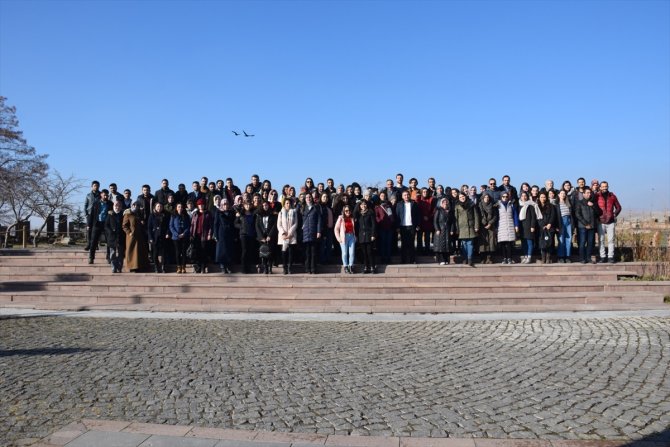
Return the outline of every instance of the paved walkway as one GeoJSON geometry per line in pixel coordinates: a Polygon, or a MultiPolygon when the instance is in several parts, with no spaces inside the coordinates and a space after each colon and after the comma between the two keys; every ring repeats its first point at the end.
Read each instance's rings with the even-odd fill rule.
{"type": "Polygon", "coordinates": [[[33,447],[164,447],[318,447],[328,446],[337,447],[626,447],[667,447],[667,442],[642,441],[632,442],[623,440],[615,441],[535,440],[504,439],[452,438],[426,438],[330,435],[250,431],[186,426],[172,426],[155,424],[133,423],[125,421],[95,420],[86,419],[68,425],[33,445],[33,447]]]}
{"type": "MultiPolygon", "coordinates": [[[[670,445],[670,320],[667,316],[631,315],[624,317],[466,320],[462,321],[350,321],[222,320],[123,318],[89,318],[26,314],[1,317],[0,331],[0,445],[14,445],[21,439],[39,440],[73,421],[97,419],[243,430],[247,433],[273,432],[312,436],[331,443],[343,436],[350,441],[380,437],[405,438],[462,438],[566,440],[647,439],[670,445]]],[[[254,435],[253,442],[266,441],[254,435]]]]}

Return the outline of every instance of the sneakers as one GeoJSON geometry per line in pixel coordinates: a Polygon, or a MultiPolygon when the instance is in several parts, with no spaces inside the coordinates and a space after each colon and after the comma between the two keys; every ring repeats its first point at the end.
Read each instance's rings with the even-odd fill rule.
{"type": "Polygon", "coordinates": [[[446,262],[440,262],[439,265],[442,266],[446,265],[446,262]]]}
{"type": "Polygon", "coordinates": [[[613,257],[608,259],[608,263],[613,264],[617,263],[616,262],[614,258],[613,257]]]}

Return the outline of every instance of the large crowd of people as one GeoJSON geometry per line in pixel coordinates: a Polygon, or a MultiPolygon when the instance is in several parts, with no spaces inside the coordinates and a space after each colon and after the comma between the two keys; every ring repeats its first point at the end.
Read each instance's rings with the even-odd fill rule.
{"type": "Polygon", "coordinates": [[[116,183],[110,183],[108,189],[100,189],[99,181],[93,181],[84,205],[87,222],[87,251],[92,265],[102,237],[106,239],[106,259],[115,274],[125,268],[130,272],[151,271],[165,273],[167,265],[175,265],[177,273],[185,273],[190,263],[195,273],[208,273],[214,263],[224,275],[239,267],[243,273],[270,273],[281,264],[284,274],[291,274],[293,265],[302,263],[306,273],[316,274],[320,265],[331,263],[340,255],[344,274],[354,274],[356,260],[361,259],[359,270],[365,273],[377,273],[377,263],[390,264],[394,255],[399,255],[401,263],[415,263],[417,254],[432,254],[439,265],[448,265],[455,254],[462,263],[472,266],[477,262],[489,264],[501,259],[502,264],[541,262],[573,262],[573,239],[577,240],[579,262],[614,262],[615,226],[622,207],[606,181],[578,179],[575,186],[567,179],[556,189],[553,180],[547,180],[542,187],[523,182],[517,190],[508,175],[503,176],[499,186],[495,177],[480,186],[442,187],[431,177],[423,187],[415,177],[406,184],[401,173],[381,187],[365,188],[355,182],[349,185],[335,185],[333,178],[316,185],[310,177],[299,188],[285,184],[280,191],[274,189],[270,180],[261,181],[258,175],[251,176],[251,182],[241,189],[231,179],[211,181],[206,177],[192,183],[190,192],[183,183],[173,192],[166,178],[154,195],[149,185],[143,185],[141,193],[134,199],[129,189],[119,192],[116,183]],[[592,259],[596,235],[599,241],[599,258],[592,259]],[[521,242],[519,255],[515,249],[517,240],[521,242]]]}

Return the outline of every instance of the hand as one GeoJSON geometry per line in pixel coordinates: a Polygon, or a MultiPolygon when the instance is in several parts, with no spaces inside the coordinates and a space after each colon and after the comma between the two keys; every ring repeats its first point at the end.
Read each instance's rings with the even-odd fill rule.
{"type": "Polygon", "coordinates": [[[535,232],[535,228],[531,228],[530,230],[533,234],[535,232]]]}
{"type": "Polygon", "coordinates": [[[376,238],[373,236],[372,238],[371,236],[371,241],[375,241],[376,238]]]}
{"type": "Polygon", "coordinates": [[[317,233],[316,236],[317,240],[318,239],[321,237],[321,233],[317,233]]]}
{"type": "Polygon", "coordinates": [[[441,234],[440,233],[440,230],[436,230],[435,233],[437,235],[441,234]]]}

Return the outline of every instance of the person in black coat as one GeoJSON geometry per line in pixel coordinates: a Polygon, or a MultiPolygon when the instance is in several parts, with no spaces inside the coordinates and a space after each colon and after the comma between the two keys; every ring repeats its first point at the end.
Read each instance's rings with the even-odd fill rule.
{"type": "Polygon", "coordinates": [[[537,204],[529,199],[529,194],[525,191],[520,194],[519,209],[520,207],[519,217],[521,233],[522,251],[525,255],[522,258],[521,263],[526,264],[531,263],[537,232],[537,204]]]}
{"type": "Polygon", "coordinates": [[[359,203],[359,214],[356,221],[357,227],[357,241],[363,256],[364,269],[363,273],[367,274],[372,273],[376,273],[376,265],[373,252],[374,242],[376,239],[376,217],[374,212],[370,208],[367,201],[364,200],[359,203]]]}
{"type": "Polygon", "coordinates": [[[419,209],[417,204],[410,199],[409,191],[406,190],[402,192],[402,200],[396,204],[396,212],[401,239],[401,263],[415,263],[415,239],[421,218],[419,209]]]}
{"type": "Polygon", "coordinates": [[[555,206],[549,202],[548,195],[546,192],[540,192],[538,199],[538,206],[541,216],[538,220],[539,234],[539,244],[541,252],[541,262],[547,264],[552,262],[551,258],[555,244],[555,237],[558,226],[558,217],[555,206]]]}
{"type": "Polygon", "coordinates": [[[251,208],[251,202],[244,202],[242,211],[236,214],[235,226],[238,230],[241,247],[241,260],[244,273],[251,273],[251,264],[256,264],[258,248],[256,237],[255,216],[251,208]]]}
{"type": "Polygon", "coordinates": [[[160,202],[156,202],[154,206],[154,212],[149,215],[147,229],[148,240],[151,248],[151,254],[154,265],[154,271],[157,273],[165,273],[165,267],[164,263],[166,247],[171,236],[169,232],[169,221],[170,217],[163,212],[163,206],[160,202]]]}
{"type": "Polygon", "coordinates": [[[232,209],[231,202],[224,198],[221,201],[219,209],[214,214],[213,235],[216,242],[215,256],[215,260],[219,265],[222,272],[226,274],[231,273],[231,266],[234,260],[235,238],[237,231],[235,225],[236,216],[234,210],[232,209]]]}
{"type": "Polygon", "coordinates": [[[261,269],[261,273],[269,274],[272,273],[273,261],[273,253],[274,249],[277,245],[277,215],[270,210],[270,204],[267,200],[261,204],[261,208],[256,213],[255,223],[257,239],[260,245],[261,269]]]}
{"type": "Polygon", "coordinates": [[[436,208],[433,220],[433,225],[435,230],[433,247],[436,254],[437,261],[439,265],[446,265],[450,263],[450,240],[455,236],[456,228],[453,214],[450,208],[450,200],[446,197],[442,197],[439,202],[439,206],[436,208]]]}
{"type": "Polygon", "coordinates": [[[113,205],[113,210],[108,212],[108,215],[104,225],[107,243],[110,255],[110,261],[113,273],[121,273],[125,254],[125,233],[122,228],[124,206],[122,201],[116,201],[113,205]]]}
{"type": "MultiPolygon", "coordinates": [[[[583,199],[575,201],[575,216],[577,221],[580,259],[583,264],[587,264],[591,260],[598,219],[601,213],[600,209],[593,198],[591,189],[585,188],[583,192],[583,199]]],[[[594,259],[593,263],[597,262],[594,259]]]]}

